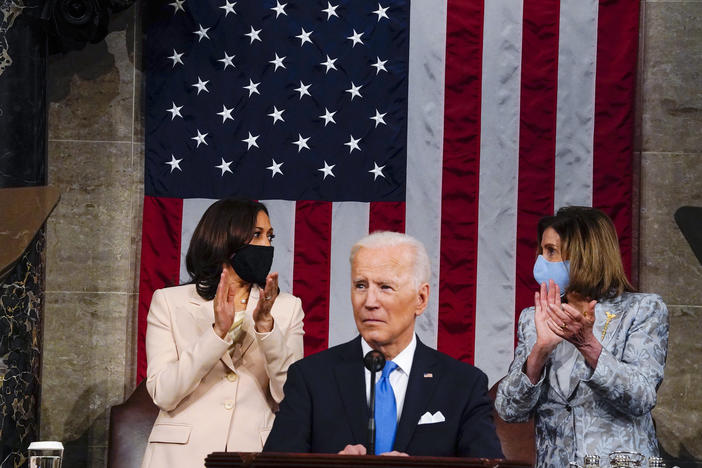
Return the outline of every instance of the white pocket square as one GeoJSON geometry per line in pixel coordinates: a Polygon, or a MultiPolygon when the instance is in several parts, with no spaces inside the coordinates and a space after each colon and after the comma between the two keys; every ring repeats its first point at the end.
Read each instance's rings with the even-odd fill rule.
{"type": "Polygon", "coordinates": [[[426,412],[426,413],[422,415],[417,425],[430,424],[445,422],[445,418],[441,411],[438,411],[432,415],[430,412],[426,412]]]}

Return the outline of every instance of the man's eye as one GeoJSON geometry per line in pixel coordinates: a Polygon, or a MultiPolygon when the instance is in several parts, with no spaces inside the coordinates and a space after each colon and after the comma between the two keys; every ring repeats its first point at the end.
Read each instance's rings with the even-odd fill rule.
{"type": "Polygon", "coordinates": [[[365,289],[365,285],[361,283],[358,283],[355,285],[356,289],[365,289]]]}

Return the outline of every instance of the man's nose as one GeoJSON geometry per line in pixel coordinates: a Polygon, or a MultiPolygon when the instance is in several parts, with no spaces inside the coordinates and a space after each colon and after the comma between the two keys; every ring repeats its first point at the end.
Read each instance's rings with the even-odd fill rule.
{"type": "Polygon", "coordinates": [[[379,307],[378,298],[378,293],[377,288],[373,286],[369,286],[366,293],[365,302],[365,307],[371,309],[379,307]]]}

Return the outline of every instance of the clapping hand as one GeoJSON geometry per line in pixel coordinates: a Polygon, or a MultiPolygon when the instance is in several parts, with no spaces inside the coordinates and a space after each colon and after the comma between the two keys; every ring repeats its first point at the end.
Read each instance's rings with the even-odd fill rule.
{"type": "Polygon", "coordinates": [[[593,337],[593,328],[595,320],[595,310],[596,300],[589,301],[576,295],[571,294],[569,297],[569,303],[560,305],[551,303],[548,310],[548,327],[553,333],[579,347],[591,341],[593,337]]]}
{"type": "Polygon", "coordinates": [[[540,284],[540,291],[535,293],[534,297],[535,307],[535,324],[537,335],[537,345],[550,353],[564,338],[553,330],[553,323],[550,317],[549,312],[551,306],[561,308],[560,288],[553,280],[549,280],[548,291],[545,283],[540,284]]]}
{"type": "Polygon", "coordinates": [[[551,353],[559,343],[563,341],[563,337],[554,331],[551,317],[549,316],[550,306],[561,308],[560,288],[553,280],[549,280],[548,291],[545,283],[540,284],[540,291],[535,293],[534,297],[535,307],[535,312],[534,319],[537,337],[536,342],[531,351],[524,366],[524,371],[534,385],[541,377],[546,361],[551,353]]]}
{"type": "Polygon", "coordinates": [[[236,288],[234,282],[232,281],[230,269],[223,268],[213,302],[214,314],[215,321],[213,326],[214,330],[219,337],[223,339],[229,331],[233,323],[236,311],[236,288]]]}
{"type": "Polygon", "coordinates": [[[595,370],[602,348],[601,344],[594,335],[593,330],[595,319],[595,312],[596,300],[589,300],[577,294],[568,294],[569,304],[563,304],[559,307],[555,304],[549,304],[547,324],[551,332],[573,344],[583,356],[590,367],[595,370]]]}
{"type": "Polygon", "coordinates": [[[268,275],[266,279],[266,283],[264,288],[261,292],[257,305],[252,314],[255,325],[256,331],[260,333],[272,332],[274,320],[270,312],[273,305],[279,293],[278,280],[278,272],[273,272],[268,275]]]}

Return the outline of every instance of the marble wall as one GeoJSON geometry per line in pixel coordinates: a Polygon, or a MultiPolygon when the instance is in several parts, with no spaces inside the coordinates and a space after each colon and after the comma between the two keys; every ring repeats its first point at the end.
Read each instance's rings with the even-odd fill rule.
{"type": "MultiPolygon", "coordinates": [[[[121,401],[134,387],[135,332],[143,173],[142,86],[140,59],[141,22],[138,4],[113,18],[107,39],[84,50],[50,58],[48,77],[49,121],[49,182],[60,187],[64,196],[47,224],[47,268],[41,437],[66,442],[67,467],[104,466],[109,406],[121,401]]],[[[702,342],[696,328],[702,317],[702,269],[674,222],[673,213],[680,205],[702,205],[702,1],[643,1],[638,147],[637,154],[640,158],[640,289],[661,293],[671,309],[671,343],[666,379],[659,393],[659,404],[655,412],[661,441],[668,452],[676,456],[690,454],[702,458],[702,342]]]]}
{"type": "Polygon", "coordinates": [[[644,28],[642,32],[641,111],[639,152],[641,157],[640,208],[640,289],[660,293],[668,305],[670,313],[670,344],[665,378],[658,394],[658,405],[654,412],[659,437],[664,449],[673,456],[702,458],[702,334],[699,327],[702,320],[702,267],[676,225],[673,216],[676,209],[683,205],[702,206],[702,1],[647,1],[644,6],[644,28]]]}

